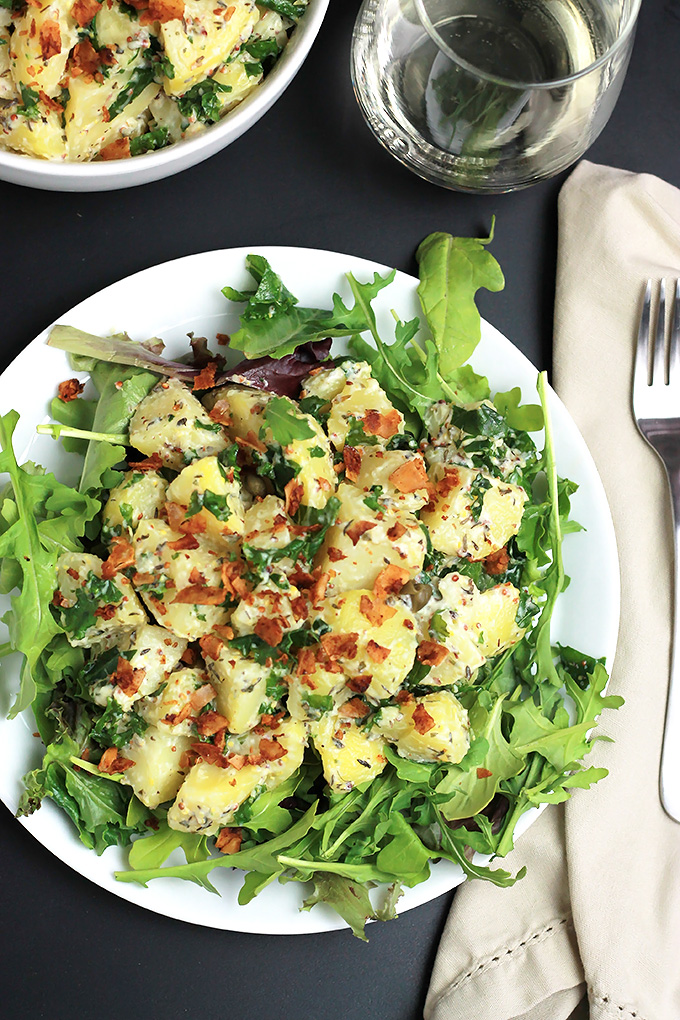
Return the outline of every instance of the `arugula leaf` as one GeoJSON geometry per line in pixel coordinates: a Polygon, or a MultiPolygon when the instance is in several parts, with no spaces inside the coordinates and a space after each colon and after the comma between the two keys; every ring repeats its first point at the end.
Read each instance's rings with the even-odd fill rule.
{"type": "Polygon", "coordinates": [[[291,401],[284,397],[273,397],[267,402],[264,413],[264,420],[271,430],[274,439],[282,447],[286,447],[297,441],[313,438],[315,434],[307,420],[297,413],[297,409],[291,401]]]}
{"type": "Polygon", "coordinates": [[[127,820],[132,791],[118,782],[111,782],[109,778],[92,774],[74,765],[72,758],[78,758],[80,749],[77,743],[64,734],[57,742],[48,745],[42,765],[24,777],[25,792],[20,801],[18,815],[30,814],[37,809],[45,796],[50,797],[68,814],[74,824],[83,843],[98,854],[111,845],[128,843],[135,831],[145,831],[143,821],[131,826],[127,820]]]}
{"type": "Polygon", "coordinates": [[[56,583],[56,560],[61,551],[79,549],[78,539],[99,509],[98,503],[62,484],[51,474],[31,473],[18,465],[12,447],[12,438],[19,416],[15,410],[0,417],[0,472],[6,472],[10,478],[14,510],[11,515],[12,521],[0,534],[0,558],[14,563],[13,575],[16,580],[20,569],[21,577],[20,592],[12,597],[10,609],[3,619],[9,630],[9,639],[12,649],[23,653],[20,692],[10,714],[12,718],[30,704],[38,691],[49,689],[53,683],[45,673],[41,656],[52,640],[61,631],[51,611],[51,602],[56,583]]]}
{"type": "Polygon", "coordinates": [[[370,899],[366,885],[337,874],[315,872],[311,877],[313,884],[312,892],[304,899],[301,909],[307,911],[319,903],[326,903],[344,919],[351,929],[353,934],[364,941],[368,941],[365,932],[365,924],[369,919],[376,920],[377,916],[370,899]]]}
{"type": "Polygon", "coordinates": [[[249,255],[246,259],[246,267],[259,285],[255,291],[241,292],[227,286],[221,292],[232,301],[248,301],[247,306],[241,317],[239,330],[230,335],[230,347],[243,352],[251,359],[267,356],[278,359],[290,354],[299,346],[328,338],[350,336],[364,331],[368,326],[361,308],[348,309],[337,294],[333,295],[333,310],[326,310],[299,306],[296,299],[285,287],[266,259],[261,256],[249,255]]]}
{"type": "MultiPolygon", "coordinates": [[[[131,156],[135,156],[160,149],[170,144],[169,131],[167,127],[159,127],[141,135],[130,138],[130,152],[131,156]]],[[[174,69],[167,57],[164,57],[163,73],[169,78],[174,78],[174,69]],[[172,70],[172,74],[167,72],[172,70]]]]}
{"type": "Polygon", "coordinates": [[[221,83],[213,78],[207,78],[195,85],[188,91],[176,99],[177,106],[181,114],[188,119],[195,118],[199,121],[207,123],[213,122],[219,119],[223,103],[219,97],[219,93],[228,93],[232,92],[232,87],[221,83]]]}
{"type": "Polygon", "coordinates": [[[521,396],[521,390],[518,386],[508,391],[496,393],[493,401],[498,410],[505,418],[511,428],[516,430],[533,431],[540,431],[544,426],[544,418],[541,406],[533,404],[520,406],[521,396]]]}
{"type": "Polygon", "coordinates": [[[108,120],[111,121],[142,93],[146,87],[155,80],[156,71],[155,67],[139,67],[134,69],[126,85],[119,93],[107,109],[108,120]]]}
{"type": "Polygon", "coordinates": [[[261,0],[259,6],[272,10],[293,21],[296,23],[306,10],[308,0],[261,0]]]}
{"type": "Polygon", "coordinates": [[[492,291],[502,290],[505,281],[499,265],[485,247],[493,238],[493,226],[489,238],[483,239],[454,237],[445,233],[433,233],[422,242],[416,252],[420,278],[418,294],[439,355],[439,369],[445,380],[468,360],[481,338],[481,318],[475,303],[475,295],[480,286],[492,291]]]}
{"type": "Polygon", "coordinates": [[[206,837],[196,833],[181,832],[170,828],[164,820],[159,820],[157,830],[133,841],[129,853],[129,865],[135,870],[160,868],[175,849],[182,849],[188,863],[206,860],[209,855],[206,837]]]}

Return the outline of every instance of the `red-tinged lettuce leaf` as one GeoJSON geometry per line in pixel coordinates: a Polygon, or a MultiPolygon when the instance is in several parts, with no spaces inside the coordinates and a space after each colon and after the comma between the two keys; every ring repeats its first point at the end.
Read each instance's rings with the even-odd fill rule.
{"type": "Polygon", "coordinates": [[[159,352],[159,341],[155,339],[141,343],[132,340],[125,334],[118,334],[108,337],[100,337],[67,325],[59,324],[53,328],[47,341],[48,345],[65,351],[80,358],[85,358],[137,367],[163,375],[179,378],[184,381],[191,382],[197,374],[198,369],[183,363],[163,358],[159,352]]]}
{"type": "Polygon", "coordinates": [[[316,365],[325,361],[329,356],[332,340],[328,338],[323,340],[302,344],[292,353],[278,359],[267,356],[243,361],[232,368],[222,372],[216,380],[216,385],[222,385],[227,382],[233,382],[265,390],[294,399],[298,397],[302,381],[316,365]]]}

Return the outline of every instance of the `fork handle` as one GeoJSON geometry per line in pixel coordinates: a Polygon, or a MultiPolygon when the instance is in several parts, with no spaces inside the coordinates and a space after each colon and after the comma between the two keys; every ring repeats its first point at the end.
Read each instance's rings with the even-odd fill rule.
{"type": "Polygon", "coordinates": [[[674,579],[671,665],[667,701],[660,773],[660,798],[666,813],[676,821],[680,822],[680,450],[677,439],[664,434],[654,437],[654,447],[663,460],[668,480],[672,506],[674,538],[674,579]]]}

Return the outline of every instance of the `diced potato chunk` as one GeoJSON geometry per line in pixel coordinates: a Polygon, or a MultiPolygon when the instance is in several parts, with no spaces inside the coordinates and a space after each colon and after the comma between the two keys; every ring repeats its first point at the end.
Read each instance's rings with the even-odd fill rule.
{"type": "MultiPolygon", "coordinates": [[[[354,635],[357,653],[351,657],[346,654],[339,655],[338,661],[346,675],[351,677],[371,675],[371,681],[365,693],[368,698],[379,700],[391,697],[400,687],[413,665],[417,642],[414,615],[401,604],[390,606],[377,600],[369,590],[354,590],[325,599],[322,616],[334,635],[354,635]],[[381,611],[384,618],[382,622],[376,624],[377,616],[381,611]]],[[[312,681],[316,684],[316,674],[312,674],[312,681]]]]}
{"type": "Polygon", "coordinates": [[[238,770],[228,766],[224,768],[203,762],[195,764],[179,790],[175,801],[168,813],[168,823],[171,828],[210,835],[231,822],[238,807],[260,786],[269,789],[276,787],[296,771],[302,762],[306,740],[306,730],[301,722],[288,717],[264,739],[273,739],[285,749],[286,753],[277,759],[265,761],[259,765],[248,763],[238,770]]]}
{"type": "Polygon", "coordinates": [[[218,93],[222,110],[226,111],[232,108],[242,101],[259,84],[263,77],[261,73],[249,74],[244,64],[252,59],[246,54],[244,59],[238,58],[220,68],[213,77],[215,81],[228,87],[230,91],[226,93],[218,93]]]}
{"type": "Polygon", "coordinates": [[[64,75],[70,50],[78,41],[77,26],[70,14],[71,3],[66,0],[54,0],[41,8],[28,6],[24,13],[15,16],[15,30],[11,38],[10,55],[15,81],[44,92],[48,97],[57,97],[60,91],[60,82],[64,75]],[[52,54],[44,60],[43,53],[52,54]]]}
{"type": "MultiPolygon", "coordinates": [[[[343,387],[331,400],[331,409],[326,429],[331,442],[339,451],[343,449],[352,418],[363,420],[368,411],[375,411],[382,415],[390,415],[394,416],[395,426],[391,435],[403,431],[403,416],[397,412],[378,383],[373,377],[369,365],[363,362],[348,364],[345,369],[347,378],[343,387]]],[[[384,445],[387,437],[381,437],[378,442],[384,445]]]]}
{"type": "Polygon", "coordinates": [[[197,515],[205,521],[207,534],[218,539],[228,536],[242,534],[244,513],[239,486],[235,480],[232,468],[224,468],[215,455],[196,460],[183,469],[167,488],[167,499],[192,510],[192,499],[197,506],[202,505],[197,515]]]}
{"type": "Polygon", "coordinates": [[[285,590],[278,589],[272,583],[262,582],[250,593],[244,597],[233,611],[230,622],[236,634],[241,635],[253,633],[260,620],[272,620],[278,622],[282,629],[295,629],[301,625],[300,609],[293,605],[300,596],[300,592],[292,585],[285,590]]]}
{"type": "MultiPolygon", "coordinates": [[[[66,156],[66,141],[59,114],[46,109],[43,103],[39,102],[37,106],[40,116],[36,119],[29,119],[24,116],[11,114],[0,119],[0,138],[5,146],[16,150],[30,156],[54,160],[63,160],[66,156]]],[[[16,105],[8,107],[8,111],[15,111],[16,105]]]]}
{"type": "Polygon", "coordinates": [[[466,711],[454,695],[447,691],[439,691],[420,698],[414,698],[400,706],[390,706],[382,710],[378,728],[387,740],[396,744],[398,751],[406,757],[419,761],[439,761],[457,763],[463,758],[469,747],[469,723],[466,711]]]}
{"type": "Polygon", "coordinates": [[[117,535],[127,530],[133,533],[141,519],[151,519],[157,517],[166,499],[167,484],[161,475],[155,471],[138,472],[128,470],[125,474],[122,482],[111,490],[103,511],[103,531],[105,535],[117,535]]]}
{"type": "Polygon", "coordinates": [[[149,726],[142,736],[135,735],[129,744],[122,749],[122,755],[135,762],[134,766],[121,773],[121,779],[124,784],[131,786],[138,799],[149,808],[154,808],[174,798],[184,779],[187,769],[181,763],[192,742],[190,738],[168,732],[162,732],[154,726],[149,726]]]}
{"type": "Polygon", "coordinates": [[[210,76],[227,58],[237,44],[245,42],[260,15],[252,0],[233,0],[228,7],[216,7],[212,0],[186,0],[183,18],[166,22],[159,27],[164,50],[174,69],[174,78],[164,78],[164,88],[168,95],[182,95],[199,82],[210,76]]]}
{"type": "Polygon", "coordinates": [[[158,696],[146,702],[142,710],[144,718],[161,730],[190,737],[194,732],[194,719],[196,712],[191,708],[190,699],[194,693],[208,682],[208,677],[205,671],[186,667],[172,672],[167,678],[165,686],[158,696]]]}
{"type": "Polygon", "coordinates": [[[267,677],[270,671],[254,661],[246,658],[237,650],[224,645],[221,649],[217,659],[206,658],[206,663],[210,680],[217,693],[217,711],[227,719],[229,732],[235,734],[244,733],[259,724],[261,716],[260,709],[267,699],[267,677]]]}
{"type": "Polygon", "coordinates": [[[378,512],[365,504],[366,493],[351,484],[341,483],[337,491],[341,504],[337,522],[328,529],[324,542],[314,562],[323,572],[332,571],[329,591],[345,591],[357,588],[371,588],[380,572],[388,565],[393,564],[406,569],[413,578],[421,571],[426,553],[426,538],[417,520],[411,513],[392,514],[378,512]]]}
{"type": "Polygon", "coordinates": [[[434,477],[437,487],[433,509],[423,509],[420,519],[429,530],[433,546],[442,553],[472,560],[480,560],[504,547],[511,537],[518,533],[527,496],[521,487],[501,481],[482,472],[460,467],[444,469],[437,465],[434,477]]]}
{"type": "Polygon", "coordinates": [[[430,635],[449,650],[448,657],[422,680],[424,685],[443,686],[450,685],[461,679],[470,680],[486,659],[498,654],[518,641],[525,632],[515,623],[520,593],[510,582],[502,584],[480,593],[471,578],[453,572],[442,579],[439,585],[443,601],[435,614],[438,618],[438,630],[445,629],[445,635],[430,635]]]}
{"type": "Polygon", "coordinates": [[[91,554],[68,552],[61,555],[57,563],[57,586],[62,600],[61,623],[67,633],[68,639],[73,646],[94,647],[100,650],[111,648],[130,638],[133,630],[147,622],[146,614],[129,581],[123,574],[118,573],[104,590],[112,594],[110,598],[94,594],[102,575],[102,560],[91,554]],[[74,622],[68,611],[77,605],[79,599],[90,603],[94,611],[98,608],[110,605],[116,606],[113,615],[107,618],[108,612],[96,616],[91,624],[81,621],[74,622]],[[113,586],[119,594],[111,591],[113,586]]]}
{"type": "Polygon", "coordinates": [[[107,120],[105,112],[123,91],[130,86],[135,68],[128,66],[111,74],[100,83],[92,80],[87,81],[85,75],[71,78],[69,86],[70,97],[67,103],[65,113],[66,134],[69,161],[89,161],[110,143],[120,137],[122,128],[134,128],[139,117],[144,114],[150,103],[159,93],[160,85],[152,82],[117,114],[107,120]]]}
{"type": "Polygon", "coordinates": [[[347,376],[342,366],[315,369],[304,381],[301,393],[302,398],[313,396],[329,402],[344,389],[347,381],[347,376]]]}
{"type": "Polygon", "coordinates": [[[160,625],[189,640],[195,640],[207,633],[216,625],[227,624],[229,612],[221,605],[201,604],[200,600],[188,602],[176,601],[184,590],[195,588],[196,582],[191,578],[200,575],[206,583],[197,587],[219,588],[221,584],[221,568],[223,558],[210,539],[196,538],[199,544],[197,549],[173,549],[168,545],[185,537],[173,531],[167,523],[161,520],[141,521],[134,536],[137,574],[150,576],[148,580],[136,579],[137,589],[160,625]]]}
{"type": "Polygon", "coordinates": [[[333,792],[344,793],[373,779],[383,771],[387,763],[384,751],[384,740],[381,734],[374,732],[367,732],[355,722],[344,720],[336,713],[327,713],[317,721],[310,724],[310,731],[314,746],[321,757],[325,779],[333,792]]]}
{"type": "Polygon", "coordinates": [[[404,510],[414,512],[424,506],[429,500],[428,482],[422,455],[411,451],[386,451],[377,447],[366,446],[358,448],[361,459],[360,468],[354,484],[367,493],[377,485],[382,491],[378,493],[379,502],[392,512],[404,510]]]}
{"type": "Polygon", "coordinates": [[[179,380],[169,379],[158,384],[141,402],[132,418],[129,431],[131,445],[147,456],[157,452],[165,465],[179,472],[190,461],[217,454],[226,448],[228,444],[223,429],[212,422],[206,410],[192,393],[179,380]]]}
{"type": "Polygon", "coordinates": [[[99,683],[92,692],[93,701],[105,707],[109,697],[113,697],[125,711],[129,711],[134,703],[152,694],[166,680],[166,676],[177,666],[187,646],[187,641],[172,634],[162,627],[145,624],[132,633],[129,647],[135,651],[129,661],[133,670],[144,671],[137,691],[127,692],[109,682],[99,683]]]}

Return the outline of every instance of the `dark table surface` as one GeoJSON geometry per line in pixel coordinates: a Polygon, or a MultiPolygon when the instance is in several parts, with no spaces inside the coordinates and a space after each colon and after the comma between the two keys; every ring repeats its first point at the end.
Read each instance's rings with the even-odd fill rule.
{"type": "MultiPolygon", "coordinates": [[[[0,183],[5,270],[0,277],[3,368],[36,334],[74,304],[112,282],[160,261],[215,248],[269,243],[323,248],[352,253],[414,273],[417,242],[433,230],[485,236],[493,213],[497,218],[494,250],[508,281],[501,295],[481,294],[481,311],[541,368],[550,367],[557,224],[557,196],[563,176],[520,193],[494,197],[468,196],[442,190],[411,175],[380,147],[363,123],[349,81],[349,46],[358,0],[333,0],[315,47],[294,82],[272,110],[241,139],[206,162],[171,179],[126,191],[84,195],[40,192],[0,183]]],[[[411,1020],[421,1016],[429,975],[452,895],[443,896],[385,925],[371,925],[368,946],[345,931],[298,937],[268,937],[216,931],[157,916],[106,893],[62,864],[0,807],[1,1014],[6,1017],[86,1020],[143,1015],[167,1019],[229,1017],[256,1020],[364,1020],[368,1017],[411,1020]]],[[[626,83],[610,122],[587,156],[594,161],[659,176],[680,186],[680,144],[680,0],[643,0],[636,42],[626,83]]]]}

